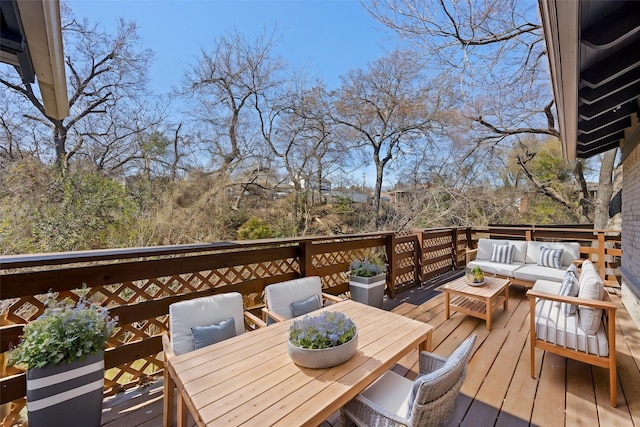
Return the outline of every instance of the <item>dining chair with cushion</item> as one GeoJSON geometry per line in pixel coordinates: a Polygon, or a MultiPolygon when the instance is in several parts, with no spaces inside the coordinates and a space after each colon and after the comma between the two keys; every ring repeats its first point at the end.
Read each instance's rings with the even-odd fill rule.
{"type": "Polygon", "coordinates": [[[392,371],[387,371],[360,394],[341,409],[342,425],[346,425],[350,420],[359,426],[439,426],[445,424],[455,410],[456,399],[466,374],[466,369],[477,335],[473,335],[460,344],[447,359],[428,352],[421,352],[419,363],[420,375],[412,381],[392,371]]]}
{"type": "MultiPolygon", "coordinates": [[[[242,295],[236,292],[215,295],[191,299],[174,303],[169,306],[169,331],[170,335],[164,334],[162,338],[164,354],[164,426],[171,426],[173,422],[173,407],[175,383],[169,372],[168,362],[177,356],[184,354],[244,333],[246,324],[261,326],[265,325],[261,319],[244,310],[242,295]]],[[[186,422],[187,411],[183,401],[179,396],[178,403],[178,419],[186,422]]]]}
{"type": "Polygon", "coordinates": [[[322,283],[320,277],[316,276],[310,276],[269,285],[265,287],[265,308],[263,308],[263,319],[267,324],[281,321],[304,315],[321,308],[329,304],[342,301],[340,298],[322,292],[322,283]]]}

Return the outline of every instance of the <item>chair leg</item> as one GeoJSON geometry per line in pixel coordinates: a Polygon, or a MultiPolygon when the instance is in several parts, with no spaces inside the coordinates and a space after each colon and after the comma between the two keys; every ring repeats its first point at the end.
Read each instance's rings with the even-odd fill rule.
{"type": "Polygon", "coordinates": [[[529,298],[530,308],[530,374],[532,378],[535,378],[535,334],[536,336],[535,329],[535,298],[529,298]]]}
{"type": "Polygon", "coordinates": [[[615,362],[610,366],[609,370],[610,382],[610,402],[612,407],[616,407],[617,405],[616,387],[617,385],[617,373],[616,366],[615,362]]]}
{"type": "Polygon", "coordinates": [[[187,425],[188,410],[186,406],[186,403],[181,393],[178,391],[177,400],[177,418],[178,424],[177,422],[178,427],[186,427],[187,425]]]}
{"type": "Polygon", "coordinates": [[[165,363],[164,374],[164,398],[163,407],[163,427],[169,427],[173,426],[174,414],[175,383],[172,378],[169,374],[166,364],[165,363]]]}

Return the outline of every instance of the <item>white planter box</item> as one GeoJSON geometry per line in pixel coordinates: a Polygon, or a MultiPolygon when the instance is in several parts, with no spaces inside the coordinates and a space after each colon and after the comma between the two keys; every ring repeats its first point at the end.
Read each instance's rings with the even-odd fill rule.
{"type": "Polygon", "coordinates": [[[385,284],[386,284],[386,273],[381,274],[373,277],[349,276],[351,299],[358,302],[379,308],[382,308],[385,284]]]}

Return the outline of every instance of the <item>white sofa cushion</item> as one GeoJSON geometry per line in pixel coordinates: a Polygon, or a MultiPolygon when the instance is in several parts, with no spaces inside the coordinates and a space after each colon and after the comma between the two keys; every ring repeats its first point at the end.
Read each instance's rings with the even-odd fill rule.
{"type": "Polygon", "coordinates": [[[512,264],[505,264],[492,262],[488,260],[476,260],[468,263],[467,266],[469,268],[478,267],[486,274],[495,274],[507,277],[514,277],[514,273],[520,268],[526,264],[513,262],[512,264]]]}
{"type": "MultiPolygon", "coordinates": [[[[578,296],[579,298],[603,300],[605,290],[601,279],[594,266],[591,261],[585,261],[582,265],[580,277],[580,290],[578,296]]],[[[589,334],[593,334],[598,328],[601,321],[602,313],[602,309],[592,308],[594,307],[579,306],[578,309],[582,328],[589,334]]]]}
{"type": "Polygon", "coordinates": [[[409,411],[409,399],[414,382],[390,370],[388,370],[380,377],[362,392],[361,396],[373,402],[387,411],[395,414],[399,417],[406,418],[409,411]]]}
{"type": "Polygon", "coordinates": [[[194,339],[191,327],[207,326],[221,322],[230,318],[234,319],[236,335],[244,334],[244,312],[242,294],[235,292],[231,292],[207,297],[197,298],[190,300],[174,303],[169,306],[169,325],[171,345],[177,356],[194,350],[194,339]]]}
{"type": "Polygon", "coordinates": [[[525,241],[508,240],[479,238],[478,242],[478,251],[476,257],[477,260],[483,260],[488,261],[491,259],[492,251],[492,245],[513,245],[514,247],[513,262],[518,263],[524,263],[526,258],[527,242],[525,241]]]}
{"type": "MultiPolygon", "coordinates": [[[[575,350],[589,353],[604,357],[608,355],[608,341],[603,322],[598,322],[598,328],[591,334],[586,334],[580,323],[580,314],[570,315],[565,315],[558,304],[552,301],[537,299],[536,304],[535,319],[536,337],[547,342],[575,350]]],[[[533,288],[534,290],[558,295],[559,287],[557,282],[542,280],[537,280],[533,288]]]]}
{"type": "Polygon", "coordinates": [[[556,281],[559,290],[560,283],[563,279],[566,269],[557,269],[549,267],[543,267],[536,264],[525,264],[514,272],[514,277],[517,279],[533,282],[537,280],[547,280],[556,281]]]}
{"type": "Polygon", "coordinates": [[[291,280],[266,286],[265,291],[267,306],[270,310],[287,319],[295,317],[290,304],[304,301],[315,295],[322,297],[322,285],[320,277],[316,276],[312,276],[291,280]]]}
{"type": "Polygon", "coordinates": [[[540,250],[541,246],[550,249],[563,249],[562,260],[562,266],[569,267],[573,262],[573,261],[580,258],[580,244],[576,242],[545,242],[527,241],[526,258],[526,264],[537,264],[540,257],[540,250]]]}

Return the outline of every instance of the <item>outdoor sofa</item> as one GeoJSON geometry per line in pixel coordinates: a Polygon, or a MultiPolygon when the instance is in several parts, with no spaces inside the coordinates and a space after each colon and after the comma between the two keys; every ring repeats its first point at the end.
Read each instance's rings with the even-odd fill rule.
{"type": "Polygon", "coordinates": [[[546,280],[561,283],[567,268],[580,258],[580,244],[576,242],[547,242],[508,240],[480,238],[476,249],[466,251],[468,260],[475,253],[475,260],[467,262],[467,268],[479,267],[486,274],[510,279],[511,283],[531,287],[538,280],[546,280]],[[557,255],[556,250],[561,250],[561,256],[555,260],[548,259],[542,260],[541,255],[543,251],[547,254],[557,255]],[[495,255],[505,255],[505,249],[508,249],[507,259],[495,255]],[[496,250],[496,247],[503,250],[502,252],[496,250]],[[553,266],[553,261],[559,262],[553,266]]]}

